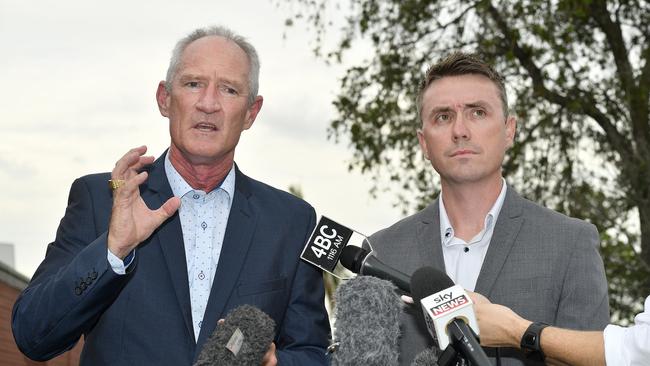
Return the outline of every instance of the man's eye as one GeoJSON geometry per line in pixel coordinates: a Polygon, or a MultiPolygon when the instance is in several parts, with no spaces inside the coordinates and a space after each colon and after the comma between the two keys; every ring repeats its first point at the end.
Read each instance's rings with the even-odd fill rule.
{"type": "Polygon", "coordinates": [[[186,86],[190,88],[198,88],[200,85],[201,84],[197,81],[189,81],[185,83],[185,87],[186,86]]]}
{"type": "Polygon", "coordinates": [[[234,88],[227,85],[223,85],[219,87],[220,91],[226,95],[236,96],[239,95],[239,92],[234,88]]]}
{"type": "Polygon", "coordinates": [[[448,114],[440,114],[436,116],[435,119],[436,122],[445,122],[449,121],[450,117],[448,114]]]}
{"type": "Polygon", "coordinates": [[[477,109],[473,111],[473,114],[475,117],[482,118],[486,116],[486,112],[484,110],[480,109],[477,109]]]}

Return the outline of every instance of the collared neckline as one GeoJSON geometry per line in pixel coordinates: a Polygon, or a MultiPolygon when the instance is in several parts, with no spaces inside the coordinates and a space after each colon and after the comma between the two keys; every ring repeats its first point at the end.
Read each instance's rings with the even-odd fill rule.
{"type": "Polygon", "coordinates": [[[178,197],[182,197],[191,192],[203,192],[206,196],[219,189],[224,190],[230,198],[234,197],[235,183],[235,167],[234,162],[229,171],[229,172],[221,183],[210,192],[205,192],[193,189],[174,167],[169,158],[169,151],[167,151],[165,155],[165,171],[173,194],[178,197]]]}
{"type": "Polygon", "coordinates": [[[480,241],[485,234],[494,224],[503,206],[507,190],[507,185],[505,180],[502,176],[502,187],[499,195],[484,219],[484,228],[475,237],[471,239],[469,243],[464,243],[461,239],[453,240],[455,237],[454,230],[447,215],[443,200],[442,193],[440,193],[439,198],[440,231],[442,246],[448,247],[461,244],[468,245],[480,241]]]}

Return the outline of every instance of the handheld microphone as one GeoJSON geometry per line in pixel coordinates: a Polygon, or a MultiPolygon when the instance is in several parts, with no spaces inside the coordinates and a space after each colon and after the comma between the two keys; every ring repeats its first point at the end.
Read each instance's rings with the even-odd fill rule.
{"type": "Polygon", "coordinates": [[[423,267],[414,272],[411,278],[411,287],[413,298],[421,303],[428,330],[440,349],[444,349],[450,344],[458,353],[466,358],[473,365],[479,366],[484,365],[492,365],[477,340],[478,327],[471,300],[462,287],[454,284],[452,280],[444,273],[431,267],[423,267]]]}
{"type": "Polygon", "coordinates": [[[358,276],[345,282],[339,286],[335,294],[336,303],[335,318],[335,338],[339,344],[337,349],[332,353],[332,366],[349,366],[366,365],[371,366],[396,365],[398,358],[398,339],[400,335],[400,324],[399,319],[403,305],[394,285],[387,281],[369,276],[358,276]]]}
{"type": "Polygon", "coordinates": [[[411,280],[409,276],[387,265],[382,262],[368,251],[362,248],[354,246],[347,246],[342,249],[340,258],[340,262],[344,267],[353,272],[362,275],[366,275],[375,277],[393,282],[398,288],[405,292],[410,293],[412,288],[410,286],[411,280]]]}
{"type": "Polygon", "coordinates": [[[251,305],[241,305],[230,312],[222,324],[218,325],[213,333],[206,342],[194,366],[234,366],[259,365],[274,338],[275,322],[263,311],[251,305]]]}

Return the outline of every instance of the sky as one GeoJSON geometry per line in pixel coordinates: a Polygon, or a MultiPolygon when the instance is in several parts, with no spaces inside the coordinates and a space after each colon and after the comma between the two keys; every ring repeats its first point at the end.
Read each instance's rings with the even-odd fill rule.
{"type": "MultiPolygon", "coordinates": [[[[132,147],[148,145],[150,155],[159,156],[169,144],[168,122],[158,111],[155,99],[156,84],[164,78],[172,49],[176,41],[197,27],[220,24],[230,28],[246,37],[257,48],[261,61],[260,94],[264,96],[264,105],[253,127],[242,135],[235,159],[244,174],[285,190],[291,185],[298,185],[319,215],[324,215],[367,235],[392,224],[402,216],[399,209],[393,207],[394,198],[388,195],[373,199],[368,193],[372,185],[369,177],[346,170],[352,154],[344,141],[339,143],[327,139],[326,128],[336,113],[331,103],[338,89],[338,80],[343,74],[343,66],[328,66],[312,54],[313,37],[301,23],[288,29],[283,26],[290,10],[275,5],[269,0],[219,1],[124,1],[98,2],[74,0],[61,2],[0,0],[0,83],[0,234],[0,241],[15,245],[15,268],[29,278],[44,257],[47,244],[53,241],[57,226],[64,213],[70,186],[75,178],[92,173],[110,171],[121,156],[132,147]]],[[[356,57],[367,57],[360,48],[356,57]]]]}

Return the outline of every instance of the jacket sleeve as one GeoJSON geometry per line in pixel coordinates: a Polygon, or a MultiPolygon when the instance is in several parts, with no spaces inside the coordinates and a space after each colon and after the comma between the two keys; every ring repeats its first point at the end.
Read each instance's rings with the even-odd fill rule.
{"type": "MultiPolygon", "coordinates": [[[[12,315],[12,327],[14,338],[20,350],[31,359],[41,361],[50,359],[72,348],[83,334],[91,329],[101,315],[117,296],[136,264],[137,256],[126,275],[121,276],[114,273],[107,260],[107,232],[98,233],[94,202],[84,178],[75,180],[71,188],[66,211],[57,231],[55,241],[49,244],[45,257],[27,287],[21,294],[14,305],[12,315]]],[[[109,213],[111,207],[104,207],[109,213]]]]}
{"type": "Polygon", "coordinates": [[[562,287],[561,295],[555,321],[555,325],[560,327],[581,330],[603,330],[609,322],[608,288],[602,259],[599,253],[599,236],[595,227],[591,224],[582,225],[572,240],[575,244],[570,256],[562,287]]]}
{"type": "MultiPolygon", "coordinates": [[[[324,287],[322,273],[319,269],[298,259],[299,261],[295,274],[288,307],[277,338],[278,342],[276,355],[278,360],[278,365],[329,365],[326,355],[326,349],[328,345],[330,336],[330,326],[324,302],[324,287]]],[[[305,244],[315,224],[315,211],[310,207],[310,218],[304,239],[300,245],[300,249],[305,244]]]]}

